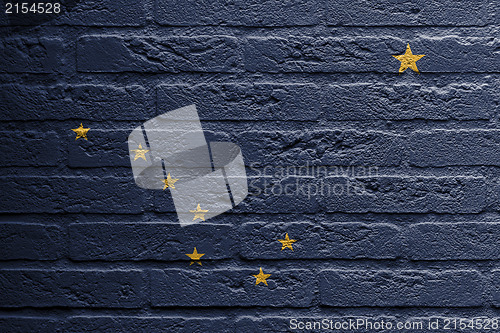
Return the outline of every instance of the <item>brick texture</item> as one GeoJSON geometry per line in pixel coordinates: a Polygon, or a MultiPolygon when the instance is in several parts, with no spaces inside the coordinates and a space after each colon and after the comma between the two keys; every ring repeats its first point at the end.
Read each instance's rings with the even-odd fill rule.
{"type": "Polygon", "coordinates": [[[310,273],[306,270],[290,270],[279,272],[263,268],[264,274],[271,274],[267,281],[268,287],[261,283],[255,286],[256,278],[252,276],[259,273],[259,267],[253,269],[207,270],[184,269],[154,270],[151,274],[151,287],[158,291],[151,297],[152,305],[156,307],[177,306],[258,306],[281,307],[305,307],[311,305],[313,296],[314,281],[310,279],[310,273]],[[212,290],[208,294],[206,290],[212,290]]]}
{"type": "Polygon", "coordinates": [[[242,58],[236,38],[225,36],[169,37],[160,39],[147,37],[125,38],[110,36],[86,36],[78,39],[77,58],[78,70],[84,72],[167,72],[174,73],[190,71],[199,72],[235,72],[240,65],[242,58]]]}
{"type": "MultiPolygon", "coordinates": [[[[314,72],[338,73],[361,73],[366,72],[389,73],[394,72],[394,68],[399,66],[399,61],[390,55],[404,54],[405,48],[405,41],[389,36],[349,38],[342,39],[333,37],[319,38],[299,36],[284,37],[255,37],[249,38],[245,50],[246,69],[252,72],[287,73],[314,72]]],[[[494,51],[497,46],[496,41],[483,38],[459,38],[451,36],[440,38],[422,38],[408,41],[411,45],[416,54],[429,54],[417,62],[421,70],[430,73],[497,72],[499,68],[499,55],[494,51]],[[428,53],[437,49],[442,50],[443,54],[428,53]],[[453,51],[453,58],[445,56],[453,51]]]]}
{"type": "Polygon", "coordinates": [[[66,60],[65,55],[63,41],[57,38],[2,38],[0,45],[0,73],[52,73],[61,71],[66,60]]]}
{"type": "Polygon", "coordinates": [[[144,88],[136,85],[122,86],[95,84],[61,85],[29,85],[8,84],[0,86],[0,95],[3,102],[0,107],[4,120],[64,120],[77,118],[81,120],[104,120],[110,118],[116,120],[132,120],[141,119],[146,120],[154,116],[153,106],[149,104],[147,94],[144,88]]]}
{"type": "Polygon", "coordinates": [[[133,270],[121,271],[107,271],[85,270],[76,271],[44,270],[1,270],[0,275],[0,285],[2,289],[2,297],[0,301],[0,306],[11,308],[30,306],[37,307],[51,307],[58,306],[91,308],[96,307],[125,308],[136,308],[141,307],[144,290],[146,283],[146,276],[140,271],[133,270]]]}
{"type": "Polygon", "coordinates": [[[218,25],[258,27],[265,26],[269,27],[282,26],[303,26],[316,24],[320,22],[321,8],[323,4],[322,0],[316,1],[297,0],[275,1],[276,0],[260,1],[253,0],[242,2],[238,2],[230,4],[220,0],[205,2],[198,2],[185,6],[183,0],[156,0],[156,7],[155,16],[158,23],[164,25],[184,26],[203,25],[218,25]]]}
{"type": "Polygon", "coordinates": [[[66,247],[66,241],[64,232],[57,225],[47,225],[9,222],[0,224],[0,260],[24,259],[37,260],[52,260],[62,258],[66,247]]]}
{"type": "Polygon", "coordinates": [[[5,131],[0,133],[0,144],[3,148],[3,157],[0,161],[0,166],[57,166],[60,162],[62,154],[61,150],[59,146],[60,138],[58,134],[54,132],[47,132],[33,131],[21,132],[5,131]]]}
{"type": "Polygon", "coordinates": [[[375,3],[365,0],[340,0],[342,1],[329,2],[329,10],[328,21],[330,25],[377,26],[483,26],[491,23],[493,18],[491,5],[486,1],[479,1],[475,2],[475,10],[471,11],[468,2],[464,1],[459,2],[448,0],[429,1],[405,3],[401,3],[388,0],[379,1],[375,3]]]}
{"type": "Polygon", "coordinates": [[[378,259],[395,258],[399,255],[400,247],[400,242],[399,230],[394,226],[386,224],[340,223],[331,223],[317,224],[301,222],[295,223],[246,223],[241,228],[241,256],[250,259],[274,259],[278,258],[287,259],[340,259],[373,258],[378,259]],[[293,250],[286,248],[282,250],[282,244],[277,239],[285,240],[285,234],[289,234],[289,238],[297,240],[292,245],[293,250]]]}
{"type": "Polygon", "coordinates": [[[485,301],[484,280],[478,271],[443,271],[439,272],[421,271],[353,271],[325,270],[320,273],[320,285],[321,303],[330,306],[350,307],[363,306],[420,306],[443,307],[451,306],[462,307],[480,306],[485,301]]]}
{"type": "Polygon", "coordinates": [[[11,188],[13,195],[9,197],[9,201],[3,201],[0,205],[0,211],[12,213],[25,212],[35,213],[80,212],[96,213],[103,212],[126,213],[138,213],[143,211],[145,196],[141,195],[142,190],[135,186],[127,180],[114,177],[99,178],[93,177],[4,177],[0,179],[0,185],[11,188]]]}
{"type": "MultiPolygon", "coordinates": [[[[333,0],[63,0],[61,14],[0,12],[0,316],[0,332],[295,332],[316,331],[291,327],[291,319],[314,322],[325,318],[337,321],[362,318],[395,322],[440,320],[440,329],[407,329],[400,332],[441,332],[446,318],[496,317],[500,306],[500,129],[499,114],[500,62],[500,4],[492,0],[333,0]],[[235,142],[241,149],[248,178],[248,196],[234,208],[211,219],[181,228],[170,190],[146,190],[134,184],[127,140],[132,130],[160,114],[195,103],[207,141],[235,142]],[[408,43],[414,55],[426,55],[416,62],[419,71],[398,72],[402,63],[392,56],[404,54],[408,43]],[[88,140],[76,139],[73,130],[81,124],[89,129],[88,140]],[[268,275],[267,284],[255,282],[260,268],[268,275]],[[203,255],[199,264],[188,257],[194,250],[203,255]],[[293,244],[282,247],[287,234],[293,244]]],[[[362,333],[385,330],[359,329],[362,333]]],[[[469,327],[459,332],[479,332],[469,327]]]]}
{"type": "Polygon", "coordinates": [[[407,231],[407,243],[405,247],[407,255],[412,259],[421,260],[432,260],[465,259],[469,260],[478,259],[497,259],[500,255],[498,247],[498,229],[500,226],[496,223],[420,223],[411,226],[407,231]]]}
{"type": "Polygon", "coordinates": [[[232,236],[231,226],[225,225],[206,224],[201,226],[193,226],[181,227],[177,224],[155,223],[129,223],[125,224],[115,223],[79,223],[70,225],[70,257],[75,260],[142,260],[146,259],[169,260],[191,260],[184,254],[193,252],[193,248],[197,247],[198,252],[205,254],[203,258],[208,260],[230,258],[235,252],[234,245],[230,240],[232,236]]]}

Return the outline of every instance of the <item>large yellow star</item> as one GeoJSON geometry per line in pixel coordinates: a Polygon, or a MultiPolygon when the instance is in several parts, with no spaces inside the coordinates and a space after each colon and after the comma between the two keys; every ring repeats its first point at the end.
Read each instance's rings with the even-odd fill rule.
{"type": "Polygon", "coordinates": [[[134,161],[140,158],[145,159],[143,160],[147,161],[145,154],[151,150],[143,149],[141,144],[140,143],[138,149],[131,150],[131,151],[135,152],[135,156],[134,161]]]}
{"type": "Polygon", "coordinates": [[[401,62],[401,67],[400,65],[399,73],[400,73],[404,72],[407,68],[411,68],[415,72],[419,73],[416,63],[418,60],[425,56],[426,55],[413,55],[410,46],[408,42],[405,54],[401,55],[392,55],[401,62]]]}
{"type": "Polygon", "coordinates": [[[297,241],[296,240],[290,239],[288,234],[287,232],[284,240],[278,239],[278,241],[282,243],[282,246],[281,251],[285,249],[286,248],[290,248],[293,252],[293,249],[292,244],[297,241]]]}
{"type": "Polygon", "coordinates": [[[195,214],[193,221],[197,219],[198,218],[204,221],[205,221],[205,217],[203,216],[209,211],[207,210],[202,210],[200,206],[200,204],[198,204],[196,210],[190,210],[190,212],[195,214]]]}
{"type": "Polygon", "coordinates": [[[79,127],[76,129],[72,129],[77,135],[75,140],[79,139],[80,138],[84,138],[85,140],[89,140],[87,138],[87,132],[91,129],[89,128],[84,128],[82,124],[82,122],[79,127]]]}
{"type": "Polygon", "coordinates": [[[169,187],[173,189],[175,189],[175,188],[174,184],[180,179],[173,179],[170,174],[171,173],[168,173],[167,177],[168,178],[163,180],[164,184],[164,186],[163,190],[164,190],[169,187]]]}
{"type": "Polygon", "coordinates": [[[200,258],[205,254],[199,253],[198,254],[196,247],[194,247],[194,250],[192,254],[184,254],[187,255],[192,261],[190,262],[190,266],[196,262],[197,263],[200,265],[202,265],[200,258]]]}
{"type": "Polygon", "coordinates": [[[262,268],[260,268],[260,271],[258,275],[252,275],[256,278],[256,282],[255,285],[257,285],[262,282],[267,286],[268,285],[266,279],[270,277],[272,275],[270,274],[264,274],[262,268]]]}

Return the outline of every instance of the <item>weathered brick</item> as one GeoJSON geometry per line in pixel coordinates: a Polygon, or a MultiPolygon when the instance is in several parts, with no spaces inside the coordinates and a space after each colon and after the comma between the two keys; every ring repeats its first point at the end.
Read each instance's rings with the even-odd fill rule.
{"type": "MultiPolygon", "coordinates": [[[[484,178],[463,176],[453,177],[422,177],[380,176],[352,177],[336,176],[323,178],[311,176],[260,176],[256,177],[249,175],[248,182],[249,196],[232,211],[239,213],[316,213],[322,208],[329,212],[364,213],[368,212],[385,213],[475,213],[480,212],[488,206],[487,187],[484,178]]],[[[154,202],[153,206],[156,211],[163,212],[171,212],[175,211],[169,195],[158,195],[153,198],[154,202]]]]}
{"type": "Polygon", "coordinates": [[[59,332],[63,322],[61,320],[48,317],[32,317],[20,316],[18,317],[10,316],[8,317],[0,317],[0,331],[4,332],[13,333],[25,333],[27,332],[34,333],[59,332]]]}
{"type": "Polygon", "coordinates": [[[330,85],[325,91],[323,106],[325,118],[335,120],[358,120],[381,119],[407,120],[420,119],[443,120],[465,120],[488,119],[492,118],[495,107],[496,92],[494,88],[485,84],[460,83],[446,85],[442,87],[424,84],[387,84],[357,83],[351,84],[330,85]]]}
{"type": "Polygon", "coordinates": [[[339,130],[297,131],[269,131],[257,130],[240,133],[236,139],[243,152],[247,164],[259,163],[265,165],[317,165],[326,166],[331,165],[340,166],[395,166],[400,165],[405,148],[403,137],[389,133],[374,131],[339,130]]]}
{"type": "Polygon", "coordinates": [[[400,244],[399,231],[395,226],[387,224],[341,223],[323,223],[319,224],[307,223],[282,223],[274,222],[266,223],[259,222],[255,223],[247,223],[241,226],[239,233],[241,255],[247,259],[346,259],[369,258],[381,259],[396,258],[400,252],[400,244]],[[293,251],[287,248],[282,251],[282,244],[277,239],[284,239],[287,232],[290,239],[297,240],[292,245],[293,251]]]}
{"type": "Polygon", "coordinates": [[[214,317],[204,318],[174,317],[165,317],[149,316],[141,317],[119,316],[77,316],[69,318],[65,332],[98,332],[102,333],[131,332],[159,333],[170,332],[188,333],[197,332],[217,332],[226,333],[235,332],[233,326],[229,318],[214,317]]]}
{"type": "Polygon", "coordinates": [[[143,306],[143,296],[146,280],[145,274],[141,271],[129,269],[125,271],[73,270],[0,270],[0,290],[2,290],[2,297],[0,297],[0,307],[50,307],[54,306],[83,307],[136,308],[143,306]]]}
{"type": "Polygon", "coordinates": [[[97,1],[85,0],[79,2],[77,6],[60,17],[55,20],[54,24],[62,24],[90,26],[141,26],[146,24],[146,17],[144,7],[144,2],[135,0],[122,0],[118,2],[111,0],[103,0],[97,1]]]}
{"type": "Polygon", "coordinates": [[[417,65],[421,72],[435,73],[450,72],[464,73],[469,72],[498,72],[500,68],[500,53],[496,52],[498,41],[489,38],[477,37],[464,37],[448,36],[440,38],[422,38],[411,40],[403,40],[390,36],[348,38],[291,36],[286,38],[278,37],[249,37],[246,45],[245,54],[245,63],[246,69],[252,72],[268,72],[272,73],[287,72],[324,72],[359,73],[366,72],[389,73],[398,73],[400,62],[391,55],[404,54],[406,47],[406,43],[410,43],[413,53],[427,55],[419,60],[417,65]]]}
{"type": "Polygon", "coordinates": [[[156,5],[155,16],[158,23],[164,25],[184,26],[203,25],[253,26],[282,26],[313,25],[319,23],[321,12],[323,8],[323,1],[292,0],[280,1],[273,0],[261,1],[257,0],[241,1],[233,3],[228,3],[222,0],[192,2],[187,5],[183,0],[156,0],[156,5]]]}
{"type": "Polygon", "coordinates": [[[496,223],[434,223],[420,223],[409,227],[405,234],[406,241],[405,252],[410,259],[419,260],[433,260],[464,259],[468,260],[477,259],[500,259],[500,224],[496,223]]]}
{"type": "Polygon", "coordinates": [[[248,197],[235,208],[233,210],[234,212],[255,213],[314,213],[319,211],[318,196],[315,192],[316,180],[312,178],[296,177],[290,176],[282,179],[269,177],[248,177],[248,189],[249,193],[248,197]]]}
{"type": "Polygon", "coordinates": [[[492,5],[493,6],[492,10],[494,19],[494,23],[498,24],[500,21],[500,4],[499,6],[498,2],[493,2],[492,5]]]}
{"type": "Polygon", "coordinates": [[[73,119],[98,121],[103,120],[148,120],[156,115],[153,105],[148,100],[145,89],[140,86],[120,86],[89,84],[69,85],[56,85],[50,86],[9,84],[0,86],[0,110],[3,120],[58,120],[73,119]]]}
{"type": "Polygon", "coordinates": [[[62,39],[52,38],[2,38],[0,41],[0,73],[51,73],[60,71],[66,60],[62,39]]]}
{"type": "Polygon", "coordinates": [[[283,307],[305,307],[311,305],[313,297],[314,281],[312,274],[309,270],[274,270],[263,267],[264,274],[272,274],[267,280],[268,286],[262,283],[256,285],[256,278],[251,275],[259,274],[259,268],[249,269],[241,269],[201,270],[195,269],[183,269],[153,270],[151,274],[151,288],[156,291],[151,296],[151,302],[153,306],[196,306],[200,307],[219,306],[260,306],[283,307]]]}
{"type": "Polygon", "coordinates": [[[322,305],[341,307],[352,307],[367,306],[371,307],[390,306],[457,307],[467,307],[480,306],[486,303],[485,291],[486,287],[484,279],[479,272],[472,270],[446,270],[437,272],[417,270],[392,271],[384,270],[377,271],[367,270],[322,270],[319,276],[319,286],[322,305]]]}
{"type": "Polygon", "coordinates": [[[492,291],[491,289],[492,295],[492,302],[494,307],[500,307],[500,270],[496,269],[491,271],[491,279],[492,291]]]}
{"type": "Polygon", "coordinates": [[[0,160],[0,166],[58,166],[61,155],[60,144],[60,139],[56,132],[43,132],[33,131],[25,132],[3,131],[0,134],[0,145],[2,148],[2,157],[0,160]]]}
{"type": "Polygon", "coordinates": [[[158,113],[196,103],[201,120],[316,120],[322,117],[331,120],[367,120],[374,119],[403,120],[422,119],[441,120],[454,119],[461,120],[492,119],[496,105],[496,89],[488,84],[454,83],[440,87],[426,84],[386,84],[376,83],[337,84],[333,85],[261,83],[250,84],[240,83],[230,83],[226,84],[204,84],[190,85],[184,84],[162,85],[157,88],[157,97],[158,113]]]}
{"type": "MultiPolygon", "coordinates": [[[[76,1],[61,1],[61,12],[56,14],[46,14],[27,12],[29,13],[13,13],[4,16],[0,15],[0,26],[12,26],[57,25],[105,26],[139,26],[144,25],[146,21],[143,1],[123,0],[119,2],[111,0],[101,0],[97,1],[87,0],[80,0],[76,1]]],[[[36,2],[33,0],[27,0],[24,2],[29,4],[29,8],[36,2]]]]}
{"type": "Polygon", "coordinates": [[[467,1],[439,0],[431,1],[420,1],[402,2],[387,0],[374,2],[366,0],[342,0],[329,2],[328,24],[332,25],[353,26],[467,26],[483,26],[491,23],[492,19],[488,6],[488,1],[482,0],[474,2],[474,10],[471,10],[471,3],[467,1]]]}
{"type": "Polygon", "coordinates": [[[479,213],[487,206],[487,188],[484,177],[416,177],[380,176],[378,177],[326,177],[324,184],[321,180],[315,193],[320,193],[325,209],[330,212],[340,212],[359,213],[374,212],[397,213],[479,213]]]}
{"type": "MultiPolygon", "coordinates": [[[[90,139],[79,144],[73,144],[69,145],[68,158],[68,166],[79,168],[86,167],[119,166],[126,166],[130,167],[130,160],[127,139],[132,130],[109,130],[91,129],[87,135],[90,139]]],[[[71,133],[67,134],[71,136],[75,135],[71,133]]]]}
{"type": "MultiPolygon", "coordinates": [[[[152,210],[156,212],[164,213],[166,212],[171,213],[176,212],[172,197],[171,196],[170,191],[167,190],[163,191],[155,191],[152,197],[152,210]]],[[[166,221],[174,223],[178,221],[177,216],[171,219],[173,220],[166,221]]],[[[220,222],[211,220],[211,222],[216,223],[220,222]]]]}
{"type": "Polygon", "coordinates": [[[421,167],[433,166],[476,165],[500,165],[500,130],[446,130],[418,131],[413,133],[409,138],[410,156],[410,162],[414,165],[421,167]]]}
{"type": "Polygon", "coordinates": [[[164,112],[192,104],[196,104],[199,115],[202,120],[317,120],[320,114],[321,88],[314,84],[286,84],[264,83],[249,84],[241,83],[229,83],[227,84],[202,84],[192,85],[180,84],[159,86],[157,90],[157,103],[159,112],[164,112]]]}
{"type": "Polygon", "coordinates": [[[0,199],[0,211],[6,213],[54,213],[69,212],[74,213],[78,212],[91,213],[139,213],[143,211],[143,205],[149,193],[135,185],[133,179],[110,177],[81,177],[77,176],[65,177],[39,177],[31,176],[29,177],[0,177],[0,187],[9,189],[9,197],[0,199]]]}
{"type": "Polygon", "coordinates": [[[203,260],[230,258],[236,253],[230,225],[205,224],[205,223],[182,227],[177,223],[144,223],[81,223],[71,224],[69,228],[70,236],[70,257],[75,260],[143,260],[147,259],[166,260],[191,260],[184,254],[193,252],[195,246],[199,253],[205,253],[203,260]]]}
{"type": "Polygon", "coordinates": [[[77,66],[79,71],[86,72],[169,72],[173,73],[182,72],[236,72],[242,60],[242,55],[236,38],[227,36],[201,36],[189,37],[173,36],[161,38],[143,37],[92,36],[85,36],[78,39],[77,56],[77,66]]]}
{"type": "Polygon", "coordinates": [[[52,260],[61,258],[64,253],[66,245],[65,236],[60,228],[54,225],[31,224],[10,222],[8,223],[0,223],[0,260],[22,259],[43,260],[52,260]]]}
{"type": "MultiPolygon", "coordinates": [[[[82,141],[78,144],[70,144],[68,147],[68,166],[76,168],[111,167],[131,167],[129,148],[127,139],[133,129],[102,129],[92,128],[88,133],[88,141],[82,141]]],[[[210,135],[213,137],[218,136],[223,139],[213,141],[227,141],[227,138],[211,131],[205,131],[206,136],[210,135]]],[[[73,141],[75,136],[74,132],[67,132],[69,138],[73,141]]],[[[140,121],[135,124],[140,127],[140,121]]],[[[75,128],[78,127],[75,122],[75,128]]]]}

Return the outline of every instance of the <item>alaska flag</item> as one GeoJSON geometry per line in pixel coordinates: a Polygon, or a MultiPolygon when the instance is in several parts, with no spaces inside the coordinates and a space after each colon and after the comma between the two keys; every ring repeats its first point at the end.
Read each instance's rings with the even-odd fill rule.
{"type": "Polygon", "coordinates": [[[394,332],[486,331],[498,329],[500,236],[499,19],[499,4],[486,0],[265,0],[83,0],[63,3],[61,15],[0,14],[0,332],[318,332],[394,332]]]}

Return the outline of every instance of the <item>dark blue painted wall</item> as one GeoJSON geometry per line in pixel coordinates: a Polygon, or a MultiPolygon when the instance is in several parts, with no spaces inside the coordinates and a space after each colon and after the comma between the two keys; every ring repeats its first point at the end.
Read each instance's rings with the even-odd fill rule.
{"type": "Polygon", "coordinates": [[[500,64],[499,2],[486,0],[382,1],[355,0],[211,1],[171,0],[69,1],[63,14],[40,18],[0,14],[0,332],[284,332],[292,319],[367,317],[399,321],[444,317],[467,318],[500,316],[500,139],[499,110],[500,64]],[[197,225],[180,228],[169,193],[139,189],[133,182],[126,141],[130,131],[155,115],[196,102],[206,136],[239,144],[248,167],[250,196],[234,210],[197,225]],[[400,64],[392,55],[403,54],[409,42],[414,53],[427,55],[416,63],[421,73],[398,71],[400,64]],[[187,255],[195,247],[203,254],[202,265],[190,265],[187,255]],[[88,141],[76,139],[73,131],[80,123],[89,128],[88,141]],[[260,267],[269,274],[268,285],[254,283],[260,267]],[[293,251],[280,247],[286,232],[294,240],[293,251]]]}

